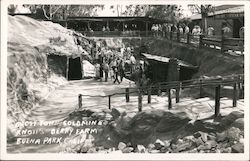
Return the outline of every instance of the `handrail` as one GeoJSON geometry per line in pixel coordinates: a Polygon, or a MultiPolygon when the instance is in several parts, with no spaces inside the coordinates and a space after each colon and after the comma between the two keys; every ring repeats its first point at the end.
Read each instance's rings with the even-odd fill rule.
{"type": "Polygon", "coordinates": [[[244,85],[244,77],[243,73],[233,77],[235,79],[231,79],[227,80],[224,78],[232,78],[232,76],[228,76],[222,77],[219,81],[218,79],[216,80],[212,79],[212,80],[207,82],[201,81],[203,79],[194,79],[194,81],[190,82],[192,84],[188,84],[182,83],[186,81],[184,81],[166,82],[164,82],[165,84],[152,85],[134,88],[125,88],[125,92],[120,92],[107,95],[94,95],[79,94],[78,99],[79,109],[83,108],[82,107],[82,99],[84,96],[93,97],[108,97],[108,106],[110,110],[111,108],[111,97],[115,95],[125,95],[126,101],[127,102],[129,102],[129,94],[135,93],[138,94],[138,106],[139,112],[142,111],[142,96],[144,92],[146,92],[148,96],[148,103],[151,103],[151,94],[152,90],[158,90],[156,91],[160,92],[163,90],[167,90],[168,96],[168,109],[172,109],[171,93],[171,89],[175,89],[176,91],[176,103],[180,102],[179,101],[180,89],[187,88],[199,88],[200,90],[200,97],[202,97],[202,88],[207,87],[215,87],[215,116],[219,116],[220,100],[220,94],[221,86],[224,85],[233,85],[233,107],[237,107],[237,92],[239,89],[239,93],[243,94],[244,88],[243,83],[244,85]],[[238,88],[237,90],[237,86],[238,84],[238,88]]]}
{"type": "Polygon", "coordinates": [[[210,36],[201,34],[183,33],[168,31],[143,31],[138,30],[134,31],[77,31],[88,36],[96,36],[107,37],[111,36],[126,37],[151,37],[162,38],[167,39],[171,41],[171,47],[173,42],[179,42],[177,43],[187,44],[191,46],[202,48],[205,47],[215,49],[219,49],[223,53],[228,50],[239,51],[243,54],[244,48],[244,43],[242,43],[242,41],[244,42],[244,38],[232,38],[224,37],[223,35],[215,36],[217,35],[210,36]],[[230,42],[229,46],[223,42],[230,42]],[[241,47],[238,47],[240,43],[241,47]]]}

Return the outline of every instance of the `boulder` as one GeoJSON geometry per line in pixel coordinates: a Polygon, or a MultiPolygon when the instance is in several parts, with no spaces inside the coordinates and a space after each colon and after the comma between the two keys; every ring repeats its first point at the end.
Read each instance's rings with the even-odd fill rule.
{"type": "Polygon", "coordinates": [[[80,153],[87,153],[89,149],[89,147],[82,146],[80,150],[80,153]]]}
{"type": "Polygon", "coordinates": [[[216,141],[218,142],[222,142],[226,140],[227,136],[226,132],[221,132],[223,133],[216,133],[216,141]]]}
{"type": "Polygon", "coordinates": [[[88,149],[87,153],[97,153],[96,148],[92,147],[88,149]]]}
{"type": "Polygon", "coordinates": [[[161,133],[166,132],[173,131],[177,130],[187,124],[191,120],[187,115],[183,114],[183,111],[182,113],[178,113],[174,114],[170,112],[167,112],[163,117],[158,124],[156,128],[156,131],[161,133]]]}
{"type": "Polygon", "coordinates": [[[150,151],[155,149],[155,145],[154,144],[150,144],[147,146],[149,152],[150,151]]]}
{"type": "Polygon", "coordinates": [[[174,152],[180,152],[190,150],[192,149],[192,143],[190,142],[186,142],[182,144],[178,144],[176,150],[175,148],[174,152]]]}
{"type": "Polygon", "coordinates": [[[111,114],[114,120],[118,118],[121,114],[117,109],[113,108],[112,107],[111,114]]]}
{"type": "Polygon", "coordinates": [[[149,152],[151,153],[160,153],[160,150],[153,150],[151,151],[149,152]]]}
{"type": "Polygon", "coordinates": [[[227,137],[229,140],[230,141],[239,141],[240,139],[240,134],[241,132],[239,128],[231,127],[231,128],[227,130],[227,137]]]}
{"type": "Polygon", "coordinates": [[[216,140],[216,136],[214,135],[208,134],[207,137],[208,140],[216,140]]]}
{"type": "Polygon", "coordinates": [[[127,147],[123,149],[122,152],[125,153],[130,153],[135,149],[131,147],[127,147]]]}
{"type": "Polygon", "coordinates": [[[222,154],[223,153],[231,153],[232,152],[232,148],[230,147],[228,147],[220,150],[222,154]]]}
{"type": "Polygon", "coordinates": [[[198,138],[194,140],[194,141],[197,147],[204,144],[204,143],[201,138],[201,137],[198,138]]]}
{"type": "Polygon", "coordinates": [[[244,144],[242,143],[238,143],[232,146],[232,153],[244,153],[244,144]]]}
{"type": "Polygon", "coordinates": [[[213,148],[217,147],[217,142],[213,140],[208,140],[206,143],[206,145],[211,146],[209,147],[213,148]]]}
{"type": "Polygon", "coordinates": [[[139,153],[145,153],[146,152],[146,148],[142,145],[137,145],[137,149],[139,153]]]}
{"type": "Polygon", "coordinates": [[[118,145],[118,149],[121,150],[125,149],[126,148],[126,144],[122,142],[121,141],[118,145]]]}
{"type": "Polygon", "coordinates": [[[242,130],[244,130],[244,118],[239,118],[237,119],[233,122],[231,126],[234,127],[238,128],[242,130]]]}
{"type": "Polygon", "coordinates": [[[233,122],[239,118],[243,118],[244,116],[245,115],[241,112],[237,111],[234,111],[232,112],[228,115],[223,118],[222,119],[220,123],[220,129],[223,129],[221,130],[225,129],[230,126],[233,122]]]}
{"type": "Polygon", "coordinates": [[[165,143],[164,145],[164,142],[159,139],[157,139],[154,144],[155,145],[155,149],[158,150],[160,150],[163,146],[164,148],[165,143]]]}

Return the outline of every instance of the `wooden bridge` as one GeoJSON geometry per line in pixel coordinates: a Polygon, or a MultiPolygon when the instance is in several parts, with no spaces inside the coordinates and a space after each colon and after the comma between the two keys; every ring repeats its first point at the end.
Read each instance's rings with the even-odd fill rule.
{"type": "Polygon", "coordinates": [[[203,79],[195,79],[184,81],[162,82],[155,85],[145,86],[146,87],[133,88],[127,88],[123,89],[124,91],[125,92],[118,93],[114,93],[109,95],[103,96],[97,96],[99,95],[94,96],[78,94],[78,103],[79,109],[82,109],[82,105],[84,101],[83,98],[84,96],[93,97],[99,97],[108,98],[107,103],[110,110],[111,108],[111,102],[112,96],[119,95],[124,95],[125,97],[126,102],[130,102],[130,95],[135,93],[138,97],[138,111],[141,112],[142,110],[142,97],[143,95],[147,95],[147,101],[149,105],[151,102],[151,95],[155,93],[157,90],[157,94],[160,95],[161,91],[165,91],[167,92],[168,102],[168,109],[171,110],[172,108],[172,94],[171,90],[175,90],[175,96],[176,102],[177,104],[180,100],[180,93],[181,89],[185,89],[198,88],[199,90],[200,98],[204,97],[203,96],[203,89],[207,87],[212,88],[214,89],[215,101],[215,108],[214,114],[215,112],[215,117],[219,116],[220,112],[220,105],[221,91],[224,86],[231,86],[233,90],[232,91],[232,107],[236,107],[238,98],[240,97],[244,98],[244,75],[230,75],[232,76],[227,76],[219,78],[203,79]]]}

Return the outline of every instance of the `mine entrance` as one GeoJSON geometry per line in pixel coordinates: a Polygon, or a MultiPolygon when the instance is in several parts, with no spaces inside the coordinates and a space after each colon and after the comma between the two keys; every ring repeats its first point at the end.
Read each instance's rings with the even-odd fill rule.
{"type": "Polygon", "coordinates": [[[81,61],[80,57],[76,57],[78,58],[69,58],[69,65],[68,76],[68,80],[78,80],[82,79],[82,72],[81,61]]]}

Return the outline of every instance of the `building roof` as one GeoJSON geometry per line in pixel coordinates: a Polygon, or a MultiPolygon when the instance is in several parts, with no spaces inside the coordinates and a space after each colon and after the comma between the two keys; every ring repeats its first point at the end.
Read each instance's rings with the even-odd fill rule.
{"type": "Polygon", "coordinates": [[[109,17],[103,17],[105,16],[101,17],[102,16],[94,17],[84,17],[78,16],[76,17],[69,17],[68,16],[67,21],[93,21],[97,22],[108,21],[116,21],[120,22],[131,21],[140,21],[154,23],[163,23],[167,22],[166,20],[153,18],[149,17],[124,17],[126,16],[118,17],[113,17],[115,16],[109,17]]]}
{"type": "MultiPolygon", "coordinates": [[[[214,12],[212,12],[208,13],[208,16],[215,16],[215,18],[226,18],[243,17],[244,15],[244,5],[223,5],[221,6],[217,6],[214,10],[214,12]],[[234,14],[234,16],[228,16],[226,15],[231,15],[234,14]]],[[[202,14],[198,14],[190,16],[190,19],[193,20],[198,20],[202,18],[201,15],[202,14]]]]}
{"type": "MultiPolygon", "coordinates": [[[[141,54],[146,57],[148,59],[157,61],[165,63],[168,63],[170,59],[170,58],[160,56],[154,55],[143,53],[141,54]]],[[[178,61],[178,65],[186,67],[194,68],[198,68],[195,66],[193,66],[193,65],[183,61],[179,60],[178,61]]]]}

